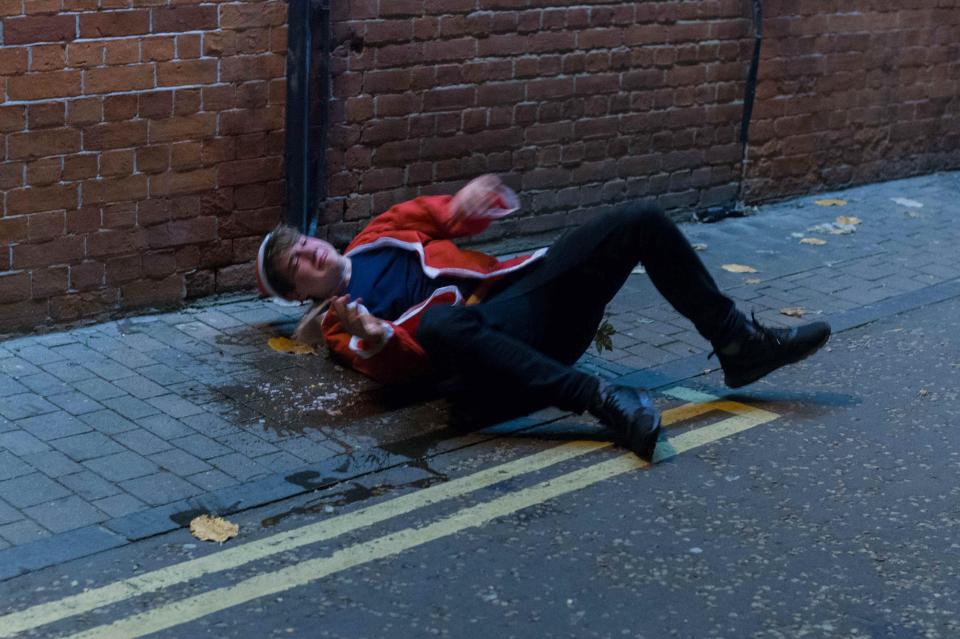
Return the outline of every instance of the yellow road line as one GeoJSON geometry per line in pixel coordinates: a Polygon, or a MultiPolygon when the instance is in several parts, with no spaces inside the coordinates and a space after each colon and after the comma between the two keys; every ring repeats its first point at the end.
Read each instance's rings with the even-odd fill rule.
{"type": "MultiPolygon", "coordinates": [[[[269,573],[261,574],[229,586],[200,594],[73,635],[70,639],[98,639],[104,637],[123,639],[139,637],[183,624],[255,599],[292,589],[356,566],[375,561],[488,522],[531,506],[647,465],[631,453],[568,473],[561,476],[462,510],[421,528],[409,528],[336,551],[332,555],[303,562],[269,573]]],[[[774,414],[763,411],[766,415],[742,414],[696,430],[683,433],[670,440],[672,450],[656,455],[659,460],[687,451],[769,421],[768,416],[774,414]]]]}
{"type": "Polygon", "coordinates": [[[346,514],[230,548],[214,554],[173,565],[51,602],[35,606],[0,617],[0,637],[11,637],[20,632],[114,603],[248,563],[307,545],[330,539],[351,531],[378,523],[423,507],[466,494],[522,474],[530,473],[599,449],[611,446],[608,442],[577,441],[558,446],[460,478],[436,485],[346,514]]]}

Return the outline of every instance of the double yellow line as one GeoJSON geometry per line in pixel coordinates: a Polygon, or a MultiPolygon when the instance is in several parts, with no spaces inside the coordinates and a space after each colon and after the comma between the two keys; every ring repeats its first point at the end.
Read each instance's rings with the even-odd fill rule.
{"type": "MultiPolygon", "coordinates": [[[[229,570],[267,557],[327,540],[521,475],[531,473],[611,445],[603,442],[573,442],[343,515],[158,570],[0,617],[0,637],[5,637],[218,572],[229,570]]],[[[183,599],[72,636],[76,638],[138,637],[188,622],[248,601],[294,588],[361,564],[384,558],[447,536],[630,471],[648,465],[629,453],[458,511],[431,524],[417,528],[413,527],[338,550],[329,556],[310,560],[183,599]]],[[[668,426],[713,411],[732,413],[731,417],[705,427],[680,434],[659,445],[655,462],[776,419],[777,414],[677,387],[666,393],[691,403],[664,412],[663,423],[668,426]]]]}

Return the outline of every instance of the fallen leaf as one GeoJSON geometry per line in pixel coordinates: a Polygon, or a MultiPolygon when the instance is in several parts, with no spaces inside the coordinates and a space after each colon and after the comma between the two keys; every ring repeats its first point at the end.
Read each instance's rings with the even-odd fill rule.
{"type": "Polygon", "coordinates": [[[594,340],[598,353],[601,354],[605,350],[613,350],[612,336],[616,333],[616,329],[605,318],[599,327],[594,340]]]}
{"type": "Polygon", "coordinates": [[[749,285],[755,285],[760,283],[763,281],[759,278],[749,278],[745,280],[745,283],[749,285]]]}
{"type": "Polygon", "coordinates": [[[223,518],[207,515],[200,515],[191,520],[190,525],[190,531],[197,539],[205,541],[214,541],[222,543],[238,534],[239,526],[223,518]]]}
{"type": "Polygon", "coordinates": [[[802,317],[806,312],[804,308],[800,307],[786,307],[780,309],[780,313],[787,316],[796,317],[802,317]]]}
{"type": "Polygon", "coordinates": [[[738,264],[725,264],[720,267],[728,272],[739,273],[754,273],[758,272],[756,269],[750,266],[738,264]]]}
{"type": "Polygon", "coordinates": [[[273,337],[268,340],[268,346],[278,352],[294,354],[300,355],[305,354],[315,354],[316,352],[314,347],[308,344],[300,342],[284,337],[273,337]]]}
{"type": "Polygon", "coordinates": [[[804,237],[804,234],[799,232],[793,232],[792,234],[791,232],[791,237],[799,239],[804,237]]]}
{"type": "Polygon", "coordinates": [[[815,200],[815,204],[826,207],[831,206],[846,206],[848,202],[843,199],[823,199],[819,200],[815,200]]]}
{"type": "Polygon", "coordinates": [[[924,205],[920,202],[911,199],[898,197],[896,198],[891,198],[892,201],[900,205],[910,208],[922,208],[924,205]]]}
{"type": "Polygon", "coordinates": [[[917,393],[919,397],[925,397],[929,395],[929,391],[926,389],[920,389],[917,393]]]}
{"type": "Polygon", "coordinates": [[[708,247],[708,245],[704,243],[696,243],[692,245],[695,251],[706,251],[708,247]]]}
{"type": "Polygon", "coordinates": [[[851,216],[838,216],[836,219],[836,223],[842,225],[851,225],[855,226],[861,224],[861,220],[859,218],[851,216]]]}
{"type": "Polygon", "coordinates": [[[633,274],[642,274],[646,273],[645,267],[641,266],[637,266],[630,272],[633,274]]]}
{"type": "Polygon", "coordinates": [[[808,237],[800,240],[800,244],[814,245],[818,246],[827,244],[827,241],[817,238],[808,237]]]}

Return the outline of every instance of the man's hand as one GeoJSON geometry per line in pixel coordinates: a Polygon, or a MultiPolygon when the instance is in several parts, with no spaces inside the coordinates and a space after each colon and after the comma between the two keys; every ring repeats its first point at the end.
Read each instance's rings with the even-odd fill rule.
{"type": "Polygon", "coordinates": [[[383,344],[386,333],[383,321],[368,313],[364,312],[360,309],[361,298],[351,304],[349,294],[331,299],[331,311],[337,315],[346,331],[350,334],[363,340],[368,348],[375,348],[383,344]]]}
{"type": "Polygon", "coordinates": [[[453,222],[464,218],[468,219],[486,211],[496,202],[499,195],[499,190],[502,186],[502,181],[495,175],[487,174],[474,179],[456,193],[450,203],[453,222]]]}

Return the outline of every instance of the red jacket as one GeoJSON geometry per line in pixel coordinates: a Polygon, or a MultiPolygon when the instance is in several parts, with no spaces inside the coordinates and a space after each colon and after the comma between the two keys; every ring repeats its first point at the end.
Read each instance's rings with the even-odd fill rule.
{"type": "MultiPolygon", "coordinates": [[[[450,275],[481,280],[491,280],[524,267],[543,256],[548,249],[541,249],[530,255],[520,256],[500,262],[494,257],[478,252],[459,248],[449,238],[468,236],[483,232],[494,219],[516,210],[513,193],[506,192],[501,199],[502,208],[493,208],[484,214],[453,221],[449,209],[450,196],[423,196],[397,205],[372,220],[363,231],[354,238],[344,253],[348,257],[373,248],[388,245],[417,251],[426,276],[450,275]]],[[[343,328],[336,313],[326,313],[321,324],[323,336],[334,356],[356,370],[378,381],[385,383],[409,380],[429,374],[430,368],[425,352],[414,336],[421,317],[427,308],[436,304],[454,305],[465,303],[457,287],[447,286],[436,290],[430,298],[410,308],[389,325],[387,338],[381,347],[375,350],[366,348],[362,340],[347,333],[343,328]]]]}

